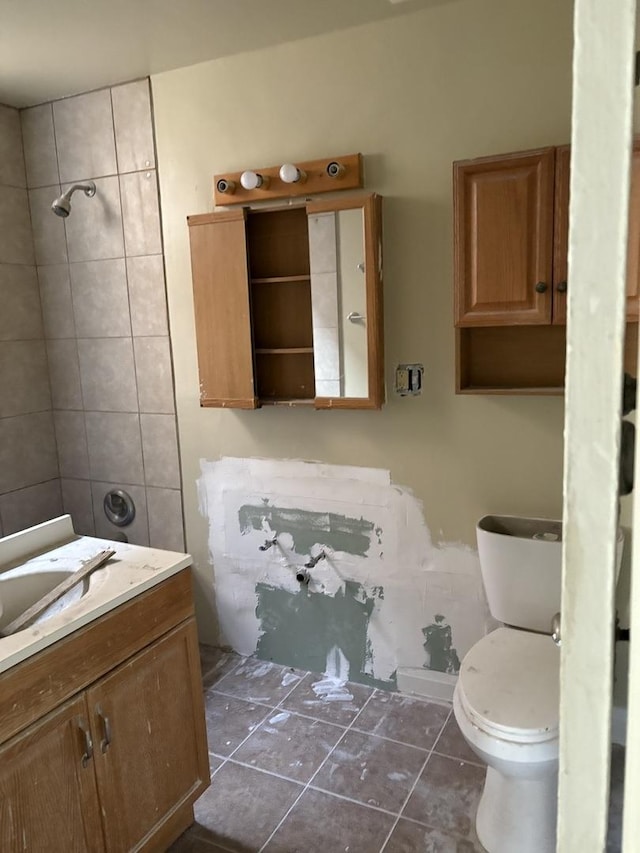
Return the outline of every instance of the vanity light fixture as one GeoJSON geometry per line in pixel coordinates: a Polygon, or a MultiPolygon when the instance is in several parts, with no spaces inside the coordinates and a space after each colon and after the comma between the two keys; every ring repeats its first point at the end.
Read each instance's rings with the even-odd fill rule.
{"type": "Polygon", "coordinates": [[[245,190],[253,190],[261,188],[266,189],[269,183],[269,179],[261,174],[249,170],[243,172],[240,178],[240,183],[245,190]]]}
{"type": "Polygon", "coordinates": [[[331,161],[326,168],[326,173],[329,177],[337,179],[341,178],[345,175],[346,171],[346,167],[342,164],[336,161],[331,161]]]}
{"type": "Polygon", "coordinates": [[[307,175],[305,171],[290,163],[286,163],[280,167],[279,174],[280,180],[287,184],[300,183],[306,182],[307,175]]]}
{"type": "Polygon", "coordinates": [[[235,192],[236,187],[236,183],[234,181],[223,178],[219,178],[216,183],[216,189],[219,193],[231,195],[235,192]]]}

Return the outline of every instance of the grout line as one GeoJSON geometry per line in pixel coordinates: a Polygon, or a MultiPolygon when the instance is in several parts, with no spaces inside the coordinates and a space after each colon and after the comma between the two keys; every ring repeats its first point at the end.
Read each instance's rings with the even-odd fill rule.
{"type": "Polygon", "coordinates": [[[439,732],[429,753],[426,757],[424,762],[409,792],[406,797],[386,838],[380,849],[380,853],[384,851],[387,846],[390,839],[398,824],[404,810],[415,790],[419,782],[438,742],[452,714],[451,708],[439,732]]]}
{"type": "Polygon", "coordinates": [[[368,704],[374,694],[375,691],[372,691],[349,725],[345,730],[313,774],[301,792],[292,804],[260,849],[258,853],[262,853],[269,843],[286,820],[289,815],[312,784],[313,781],[342,741],[357,719],[368,704]]]}

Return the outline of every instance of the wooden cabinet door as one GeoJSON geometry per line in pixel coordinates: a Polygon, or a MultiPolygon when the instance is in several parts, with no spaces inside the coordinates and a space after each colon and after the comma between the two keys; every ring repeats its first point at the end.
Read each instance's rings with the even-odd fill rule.
{"type": "Polygon", "coordinates": [[[190,619],[107,676],[86,692],[94,737],[96,774],[103,817],[107,851],[118,852],[157,846],[163,841],[163,827],[172,814],[182,807],[191,805],[210,783],[209,766],[195,619],[190,619]]]}
{"type": "Polygon", "coordinates": [[[554,223],[553,269],[553,324],[566,324],[568,279],[568,241],[569,219],[570,171],[570,145],[556,148],[555,179],[554,223]]]}
{"type": "Polygon", "coordinates": [[[555,148],[540,150],[454,163],[454,253],[455,313],[457,326],[484,326],[551,323],[552,289],[551,285],[555,148]]]}
{"type": "Polygon", "coordinates": [[[65,704],[6,743],[0,750],[0,850],[4,853],[27,851],[31,853],[47,853],[57,850],[67,853],[82,853],[105,850],[95,780],[93,758],[88,754],[83,763],[83,756],[87,751],[89,724],[85,699],[81,697],[65,704]]]}
{"type": "Polygon", "coordinates": [[[257,401],[254,386],[254,373],[246,234],[246,215],[244,209],[188,217],[200,386],[200,405],[207,407],[257,408],[257,401]]]}
{"type": "Polygon", "coordinates": [[[631,181],[629,207],[629,226],[627,257],[627,295],[626,316],[628,321],[637,322],[640,316],[640,139],[635,139],[632,154],[631,181]]]}

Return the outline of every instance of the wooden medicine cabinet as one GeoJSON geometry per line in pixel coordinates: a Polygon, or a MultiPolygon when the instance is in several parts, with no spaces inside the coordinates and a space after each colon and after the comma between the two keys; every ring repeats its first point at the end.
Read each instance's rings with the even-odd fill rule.
{"type": "Polygon", "coordinates": [[[310,405],[316,408],[380,408],[384,401],[381,236],[381,197],[369,194],[270,208],[229,210],[188,217],[201,397],[202,407],[256,408],[262,405],[310,405]]]}
{"type": "MultiPolygon", "coordinates": [[[[453,165],[454,211],[454,293],[456,336],[456,393],[489,394],[562,394],[564,390],[569,206],[570,146],[560,146],[457,162],[453,165]]],[[[636,139],[633,152],[627,283],[627,329],[625,351],[625,369],[635,375],[640,279],[640,143],[636,139]]]]}

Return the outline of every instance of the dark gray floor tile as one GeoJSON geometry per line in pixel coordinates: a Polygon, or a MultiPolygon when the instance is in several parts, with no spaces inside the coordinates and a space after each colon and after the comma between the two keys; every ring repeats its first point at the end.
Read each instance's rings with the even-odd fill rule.
{"type": "Polygon", "coordinates": [[[484,766],[482,759],[478,757],[468,745],[459,729],[457,722],[452,713],[435,745],[434,750],[439,754],[459,759],[484,766]]]}
{"type": "Polygon", "coordinates": [[[313,781],[313,786],[374,806],[396,812],[400,811],[420,772],[428,753],[418,749],[359,732],[349,731],[334,751],[313,781]]]}
{"type": "Polygon", "coordinates": [[[373,691],[369,687],[352,683],[340,684],[336,683],[333,689],[327,690],[327,680],[323,676],[308,674],[282,704],[286,709],[339,725],[348,726],[354,719],[373,691]]]}
{"type": "Polygon", "coordinates": [[[606,853],[620,853],[622,845],[622,824],[624,789],[624,771],[626,750],[624,746],[612,744],[610,795],[607,842],[606,853]]]}
{"type": "Polygon", "coordinates": [[[392,816],[327,794],[308,789],[292,810],[265,849],[269,853],[331,853],[347,850],[351,853],[377,853],[383,844],[394,821],[392,816]]]}
{"type": "Polygon", "coordinates": [[[224,761],[225,760],[209,753],[209,758],[210,770],[212,774],[221,766],[224,761]]]}
{"type": "Polygon", "coordinates": [[[225,675],[241,663],[245,658],[233,652],[227,651],[214,647],[200,644],[200,656],[203,686],[205,689],[211,687],[225,675]]]}
{"type": "Polygon", "coordinates": [[[296,715],[290,712],[276,709],[252,734],[234,755],[234,759],[306,783],[329,753],[344,732],[343,728],[296,715]]]}
{"type": "Polygon", "coordinates": [[[484,783],[485,769],[479,766],[432,754],[403,812],[403,816],[419,821],[429,826],[464,838],[472,835],[477,807],[484,783]]]}
{"type": "Polygon", "coordinates": [[[353,728],[397,740],[407,744],[427,749],[431,749],[446,720],[450,710],[448,706],[381,691],[375,691],[374,695],[356,722],[353,728]]]}
{"type": "Polygon", "coordinates": [[[299,784],[231,763],[226,763],[213,778],[211,786],[196,803],[194,808],[197,824],[196,834],[201,838],[234,851],[258,851],[268,838],[303,789],[299,784]]]}
{"type": "Polygon", "coordinates": [[[400,819],[384,849],[384,853],[484,853],[484,849],[479,842],[466,839],[462,839],[446,833],[402,819],[400,819]]]}
{"type": "Polygon", "coordinates": [[[191,827],[167,849],[167,853],[226,853],[224,849],[207,840],[199,835],[194,827],[191,827]]]}
{"type": "Polygon", "coordinates": [[[233,697],[221,694],[211,689],[205,696],[205,708],[207,732],[209,751],[224,756],[230,755],[245,738],[249,736],[262,721],[273,710],[266,706],[257,704],[233,697]]]}
{"type": "Polygon", "coordinates": [[[271,663],[249,658],[242,662],[233,672],[227,675],[216,684],[216,690],[253,702],[259,702],[272,706],[277,705],[294,687],[301,679],[304,673],[271,663]]]}

